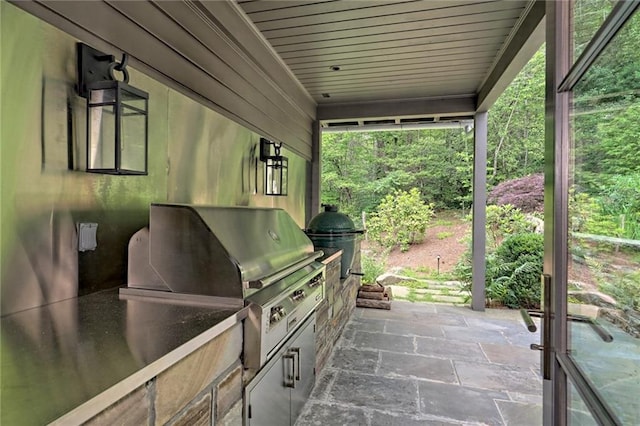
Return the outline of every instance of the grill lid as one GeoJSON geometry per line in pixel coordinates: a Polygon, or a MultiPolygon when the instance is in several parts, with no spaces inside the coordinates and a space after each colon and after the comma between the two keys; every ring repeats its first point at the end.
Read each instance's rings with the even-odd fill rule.
{"type": "Polygon", "coordinates": [[[225,297],[245,297],[243,290],[270,284],[273,280],[262,280],[266,277],[282,275],[285,270],[306,261],[311,261],[322,254],[314,253],[313,244],[291,217],[283,209],[201,206],[174,204],[152,204],[150,209],[149,262],[171,291],[225,297]]]}
{"type": "Polygon", "coordinates": [[[326,235],[339,236],[347,236],[364,233],[364,231],[356,229],[353,221],[345,214],[338,212],[338,207],[334,205],[327,205],[323,204],[325,210],[314,217],[310,222],[307,229],[305,231],[308,236],[322,236],[326,235]]]}

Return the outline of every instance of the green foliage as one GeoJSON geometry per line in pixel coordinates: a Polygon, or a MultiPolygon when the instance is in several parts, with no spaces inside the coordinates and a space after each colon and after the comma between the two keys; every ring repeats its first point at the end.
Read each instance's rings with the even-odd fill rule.
{"type": "Polygon", "coordinates": [[[572,231],[577,232],[600,235],[615,237],[620,237],[623,232],[611,215],[606,214],[603,210],[601,202],[585,193],[573,194],[569,207],[572,231]]]}
{"type": "Polygon", "coordinates": [[[375,283],[377,278],[385,272],[386,262],[386,257],[383,255],[375,255],[368,253],[362,252],[361,263],[362,271],[364,275],[362,278],[362,284],[371,284],[375,283]]]}
{"type": "Polygon", "coordinates": [[[450,237],[454,235],[454,233],[450,231],[441,231],[443,232],[438,232],[436,235],[437,239],[442,240],[450,237]]]}
{"type": "Polygon", "coordinates": [[[603,194],[599,201],[599,205],[602,213],[616,222],[620,235],[625,238],[640,240],[640,172],[627,175],[613,175],[609,180],[609,185],[601,191],[603,194]]]}
{"type": "Polygon", "coordinates": [[[488,258],[487,267],[487,277],[486,295],[489,302],[496,302],[511,308],[537,308],[540,304],[541,289],[540,278],[542,273],[544,244],[542,235],[533,233],[515,234],[506,239],[493,255],[488,258]]]}
{"type": "Polygon", "coordinates": [[[533,231],[533,224],[527,220],[521,210],[511,205],[489,205],[486,209],[486,213],[487,245],[490,250],[495,249],[501,244],[505,237],[510,235],[533,231]]]}
{"type": "Polygon", "coordinates": [[[543,237],[541,234],[531,233],[522,233],[520,234],[516,234],[508,238],[500,245],[496,251],[496,256],[501,260],[508,263],[515,262],[523,256],[535,255],[534,256],[542,255],[543,247],[543,237]]]}
{"type": "MultiPolygon", "coordinates": [[[[411,188],[418,188],[425,203],[433,203],[436,209],[468,209],[472,201],[473,151],[473,132],[468,133],[461,129],[432,129],[405,131],[360,133],[323,133],[322,148],[322,203],[338,205],[344,213],[357,220],[363,211],[371,213],[383,199],[397,190],[407,191],[411,188]]],[[[488,119],[488,181],[493,186],[503,181],[541,172],[544,162],[544,74],[545,62],[543,45],[491,108],[488,119]]]]}
{"type": "MultiPolygon", "coordinates": [[[[403,268],[398,274],[421,280],[438,281],[438,282],[451,281],[457,279],[454,275],[448,272],[441,272],[439,273],[434,269],[424,266],[413,268],[403,268]]],[[[428,283],[423,283],[420,288],[429,288],[428,283]]]]}
{"type": "MultiPolygon", "coordinates": [[[[541,292],[540,279],[543,263],[543,235],[525,232],[509,236],[495,251],[487,253],[486,260],[486,280],[485,287],[487,304],[492,305],[496,304],[514,308],[535,308],[539,307],[541,292]]],[[[472,272],[471,252],[468,250],[456,267],[454,271],[459,280],[463,282],[463,290],[471,292],[472,272]]]]}
{"type": "Polygon", "coordinates": [[[487,180],[492,187],[501,182],[539,172],[543,169],[544,161],[544,116],[545,59],[544,49],[543,45],[508,87],[504,91],[489,111],[488,122],[488,156],[487,161],[488,173],[487,180]]]}
{"type": "Polygon", "coordinates": [[[407,191],[414,187],[419,188],[423,200],[440,208],[465,208],[470,205],[472,172],[473,134],[460,129],[434,129],[395,132],[349,133],[324,133],[322,144],[322,203],[338,204],[341,210],[353,218],[359,217],[362,211],[371,212],[385,197],[397,190],[407,191]]]}
{"type": "Polygon", "coordinates": [[[408,250],[409,245],[419,243],[423,241],[429,220],[434,216],[433,205],[424,203],[418,188],[412,188],[409,192],[403,191],[396,191],[391,195],[387,195],[378,206],[376,212],[371,215],[368,221],[367,228],[369,238],[384,247],[391,248],[398,246],[404,251],[408,250]]]}
{"type": "Polygon", "coordinates": [[[600,285],[600,289],[604,292],[614,297],[617,303],[624,309],[630,309],[639,312],[640,310],[640,271],[636,271],[632,273],[610,278],[600,285]]]}

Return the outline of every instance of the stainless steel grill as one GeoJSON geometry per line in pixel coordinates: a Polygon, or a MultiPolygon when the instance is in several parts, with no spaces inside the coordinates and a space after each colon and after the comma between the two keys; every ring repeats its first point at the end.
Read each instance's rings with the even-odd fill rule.
{"type": "Polygon", "coordinates": [[[150,224],[136,233],[131,239],[129,246],[128,289],[121,289],[121,297],[158,297],[196,304],[249,306],[249,317],[245,320],[244,361],[246,368],[259,368],[275,353],[306,318],[311,315],[324,296],[325,266],[317,260],[323,253],[314,251],[312,242],[285,211],[280,209],[200,206],[169,204],[153,204],[150,208],[150,224]]]}

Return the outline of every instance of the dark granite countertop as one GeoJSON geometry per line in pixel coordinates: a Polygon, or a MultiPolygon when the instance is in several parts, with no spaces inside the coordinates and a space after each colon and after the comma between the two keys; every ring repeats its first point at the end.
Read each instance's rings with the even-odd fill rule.
{"type": "Polygon", "coordinates": [[[190,306],[168,302],[160,303],[147,300],[120,300],[117,288],[13,314],[1,319],[0,350],[0,385],[1,424],[46,424],[84,404],[98,409],[103,405],[114,402],[240,321],[246,314],[246,310],[240,307],[219,308],[190,306]]]}

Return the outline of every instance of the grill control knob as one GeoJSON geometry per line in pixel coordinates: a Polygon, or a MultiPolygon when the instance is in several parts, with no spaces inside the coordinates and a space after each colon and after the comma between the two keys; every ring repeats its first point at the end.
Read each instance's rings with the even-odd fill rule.
{"type": "Polygon", "coordinates": [[[292,299],[295,301],[297,301],[305,298],[306,295],[305,294],[304,290],[300,289],[295,291],[294,291],[292,295],[292,299]]]}
{"type": "Polygon", "coordinates": [[[317,275],[317,276],[311,279],[308,284],[309,286],[309,287],[313,288],[317,286],[322,283],[322,275],[317,275]]]}
{"type": "Polygon", "coordinates": [[[285,311],[283,306],[276,306],[271,308],[270,319],[270,323],[274,323],[279,321],[280,320],[286,315],[286,311],[285,311]]]}

